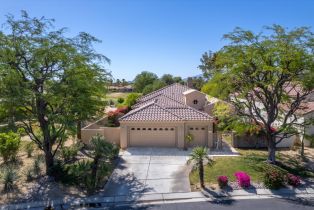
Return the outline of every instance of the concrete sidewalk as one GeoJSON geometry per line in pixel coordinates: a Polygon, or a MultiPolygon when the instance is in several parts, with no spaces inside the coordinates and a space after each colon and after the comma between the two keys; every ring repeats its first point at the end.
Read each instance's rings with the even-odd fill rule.
{"type": "Polygon", "coordinates": [[[71,198],[47,201],[26,203],[18,204],[7,205],[1,206],[0,210],[31,209],[42,209],[48,206],[52,206],[56,209],[66,209],[75,207],[86,206],[100,207],[116,205],[145,203],[161,203],[178,202],[176,203],[184,202],[207,201],[217,200],[222,199],[242,199],[279,198],[290,198],[307,197],[314,198],[314,186],[306,188],[301,188],[291,189],[285,188],[277,190],[260,189],[252,190],[235,190],[231,192],[219,191],[206,191],[198,192],[176,193],[167,193],[145,194],[136,194],[128,196],[124,196],[102,197],[98,196],[83,198],[71,198]]]}

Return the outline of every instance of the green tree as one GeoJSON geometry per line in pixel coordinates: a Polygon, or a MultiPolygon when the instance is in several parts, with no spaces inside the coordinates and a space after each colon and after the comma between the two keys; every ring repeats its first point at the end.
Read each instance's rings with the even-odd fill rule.
{"type": "Polygon", "coordinates": [[[122,86],[124,86],[128,85],[128,82],[124,79],[122,79],[122,86]]]}
{"type": "Polygon", "coordinates": [[[188,163],[194,162],[194,166],[198,169],[199,175],[200,184],[203,189],[205,187],[204,182],[204,165],[206,161],[208,165],[212,165],[213,164],[213,160],[209,158],[208,153],[208,149],[205,147],[195,147],[192,151],[189,158],[188,163]]]}
{"type": "Polygon", "coordinates": [[[0,133],[0,154],[4,161],[5,162],[11,161],[15,159],[17,155],[17,153],[20,147],[20,135],[15,133],[11,131],[12,132],[4,133],[0,133]]]}
{"type": "Polygon", "coordinates": [[[98,177],[98,173],[100,165],[108,164],[108,160],[110,162],[113,158],[117,156],[119,151],[119,148],[115,145],[106,141],[103,136],[97,135],[92,137],[91,142],[90,140],[91,153],[87,153],[89,154],[87,155],[93,159],[91,167],[91,175],[93,182],[93,187],[96,188],[101,178],[102,177],[98,177]]]}
{"type": "Polygon", "coordinates": [[[177,83],[184,84],[184,82],[180,76],[175,76],[177,77],[173,77],[174,83],[177,83]]]}
{"type": "Polygon", "coordinates": [[[212,63],[202,63],[203,71],[207,71],[207,75],[212,75],[212,79],[203,87],[203,91],[213,96],[229,101],[234,107],[242,126],[244,122],[260,127],[267,140],[269,154],[267,159],[271,163],[275,163],[276,145],[280,142],[293,135],[300,133],[301,128],[307,125],[310,122],[302,122],[298,121],[298,110],[302,109],[303,105],[309,95],[313,93],[314,83],[314,64],[313,60],[314,44],[314,35],[307,27],[297,28],[290,31],[278,25],[267,27],[267,33],[254,34],[253,32],[237,28],[232,32],[223,36],[231,42],[215,53],[215,59],[210,59],[212,63]]]}
{"type": "Polygon", "coordinates": [[[153,84],[154,81],[158,79],[157,75],[151,72],[145,71],[143,71],[135,77],[133,86],[135,91],[141,93],[143,92],[144,88],[148,85],[153,84]]]}
{"type": "Polygon", "coordinates": [[[109,61],[106,57],[96,52],[93,48],[93,43],[100,42],[96,38],[86,33],[82,32],[77,36],[73,38],[68,38],[64,36],[65,32],[64,28],[54,31],[52,30],[53,24],[52,20],[44,18],[30,18],[27,13],[23,10],[21,19],[16,19],[9,14],[6,25],[8,33],[0,32],[0,90],[1,106],[6,107],[12,106],[15,111],[13,114],[30,137],[45,154],[46,174],[53,175],[54,157],[59,148],[66,139],[66,131],[72,127],[77,121],[89,117],[90,112],[86,107],[97,110],[89,106],[93,106],[94,100],[90,100],[98,97],[101,92],[98,88],[101,83],[105,87],[106,81],[108,74],[103,68],[103,64],[109,61]],[[83,96],[80,98],[81,90],[83,96]],[[34,130],[38,125],[39,129],[34,130]],[[84,113],[86,110],[88,114],[84,113]]]}
{"type": "Polygon", "coordinates": [[[144,95],[159,89],[166,86],[167,84],[164,82],[160,80],[155,80],[153,83],[153,84],[148,85],[143,89],[143,93],[144,95]]]}
{"type": "Polygon", "coordinates": [[[81,139],[81,134],[82,122],[89,119],[94,118],[98,118],[103,116],[104,110],[106,103],[103,99],[107,93],[107,89],[106,74],[100,75],[98,71],[92,71],[88,70],[89,67],[85,67],[81,68],[78,68],[74,71],[69,71],[65,73],[65,80],[66,86],[63,86],[63,91],[67,91],[69,114],[72,114],[71,118],[75,120],[75,124],[70,128],[76,132],[77,139],[81,139]]]}
{"type": "Polygon", "coordinates": [[[132,93],[130,94],[126,97],[126,98],[124,103],[130,108],[135,104],[136,104],[137,99],[140,97],[140,94],[136,93],[132,93]]]}
{"type": "Polygon", "coordinates": [[[161,78],[160,80],[164,82],[166,85],[170,85],[174,83],[175,82],[173,76],[170,74],[164,74],[161,78]]]}

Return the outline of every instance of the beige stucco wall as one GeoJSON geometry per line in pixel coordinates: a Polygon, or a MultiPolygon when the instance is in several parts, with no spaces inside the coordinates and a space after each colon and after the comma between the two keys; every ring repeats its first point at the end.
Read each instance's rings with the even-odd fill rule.
{"type": "Polygon", "coordinates": [[[103,128],[103,134],[104,138],[112,143],[119,145],[120,145],[120,127],[101,127],[102,130],[103,128]]]}
{"type": "MultiPolygon", "coordinates": [[[[306,127],[305,130],[305,134],[308,135],[314,135],[314,125],[310,125],[306,127]]],[[[309,119],[314,118],[314,111],[313,111],[309,113],[304,116],[305,120],[311,120],[309,119]]],[[[310,146],[310,141],[309,141],[305,139],[304,143],[306,147],[307,146],[310,146]]]]}
{"type": "Polygon", "coordinates": [[[93,123],[88,125],[81,130],[81,136],[83,143],[88,144],[92,137],[98,134],[101,135],[108,141],[115,144],[120,145],[120,127],[103,127],[107,121],[107,117],[105,117],[93,123]]]}
{"type": "Polygon", "coordinates": [[[193,135],[197,139],[195,145],[200,142],[203,146],[207,146],[212,147],[214,139],[214,136],[212,132],[212,121],[203,122],[205,121],[193,121],[185,122],[181,121],[177,122],[151,122],[135,121],[131,122],[121,121],[120,124],[120,144],[122,148],[126,148],[130,146],[130,141],[132,137],[132,141],[136,140],[136,146],[147,146],[170,147],[174,147],[183,148],[185,143],[185,137],[189,132],[189,127],[198,128],[200,130],[194,130],[193,135]],[[155,128],[164,128],[162,129],[169,128],[167,129],[174,128],[174,132],[159,131],[155,132],[152,130],[155,128]],[[148,128],[152,129],[151,131],[143,130],[143,128],[149,129],[148,128]],[[137,129],[132,131],[132,128],[137,129]],[[138,127],[141,130],[137,130],[138,127]],[[201,130],[202,127],[205,130],[201,130]],[[148,141],[154,141],[152,143],[148,141]],[[133,131],[132,136],[130,135],[133,131]]]}
{"type": "Polygon", "coordinates": [[[81,139],[83,143],[88,144],[92,137],[98,134],[103,136],[104,135],[103,133],[103,129],[82,129],[81,134],[81,139]]]}
{"type": "Polygon", "coordinates": [[[206,96],[205,94],[198,91],[196,91],[186,94],[185,95],[185,104],[198,110],[202,110],[205,105],[206,100],[206,96]],[[199,102],[196,104],[194,104],[193,101],[196,100],[199,102]]]}

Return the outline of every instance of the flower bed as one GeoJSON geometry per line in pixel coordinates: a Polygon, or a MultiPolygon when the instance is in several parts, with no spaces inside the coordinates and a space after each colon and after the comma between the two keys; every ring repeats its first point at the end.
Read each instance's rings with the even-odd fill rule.
{"type": "Polygon", "coordinates": [[[237,180],[239,186],[243,188],[247,188],[250,187],[251,183],[250,182],[250,176],[246,173],[242,171],[239,171],[234,174],[237,180]]]}
{"type": "Polygon", "coordinates": [[[228,177],[226,176],[219,176],[217,179],[219,187],[222,188],[226,187],[228,184],[228,177]]]}
{"type": "Polygon", "coordinates": [[[294,187],[295,187],[299,186],[301,182],[300,181],[300,177],[296,176],[292,174],[287,174],[286,179],[288,184],[294,187]]]}

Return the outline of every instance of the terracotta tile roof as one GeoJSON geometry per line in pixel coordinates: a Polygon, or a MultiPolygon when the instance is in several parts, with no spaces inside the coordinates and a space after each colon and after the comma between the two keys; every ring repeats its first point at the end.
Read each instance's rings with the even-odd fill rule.
{"type": "Polygon", "coordinates": [[[122,121],[180,121],[181,119],[180,117],[172,113],[154,102],[152,102],[133,110],[120,118],[119,120],[122,121]]]}
{"type": "Polygon", "coordinates": [[[174,85],[167,86],[142,97],[138,101],[138,103],[133,106],[133,110],[128,113],[119,119],[121,121],[184,121],[188,120],[201,121],[207,121],[212,119],[212,117],[206,113],[197,110],[189,106],[185,105],[184,101],[184,97],[183,93],[188,90],[192,90],[189,87],[178,84],[172,84],[174,85]]]}
{"type": "Polygon", "coordinates": [[[184,103],[184,97],[183,93],[191,88],[188,87],[177,83],[173,83],[175,84],[170,85],[153,92],[143,96],[137,101],[140,103],[146,101],[148,101],[156,98],[157,96],[162,95],[167,96],[167,97],[175,100],[178,102],[184,103]]]}

